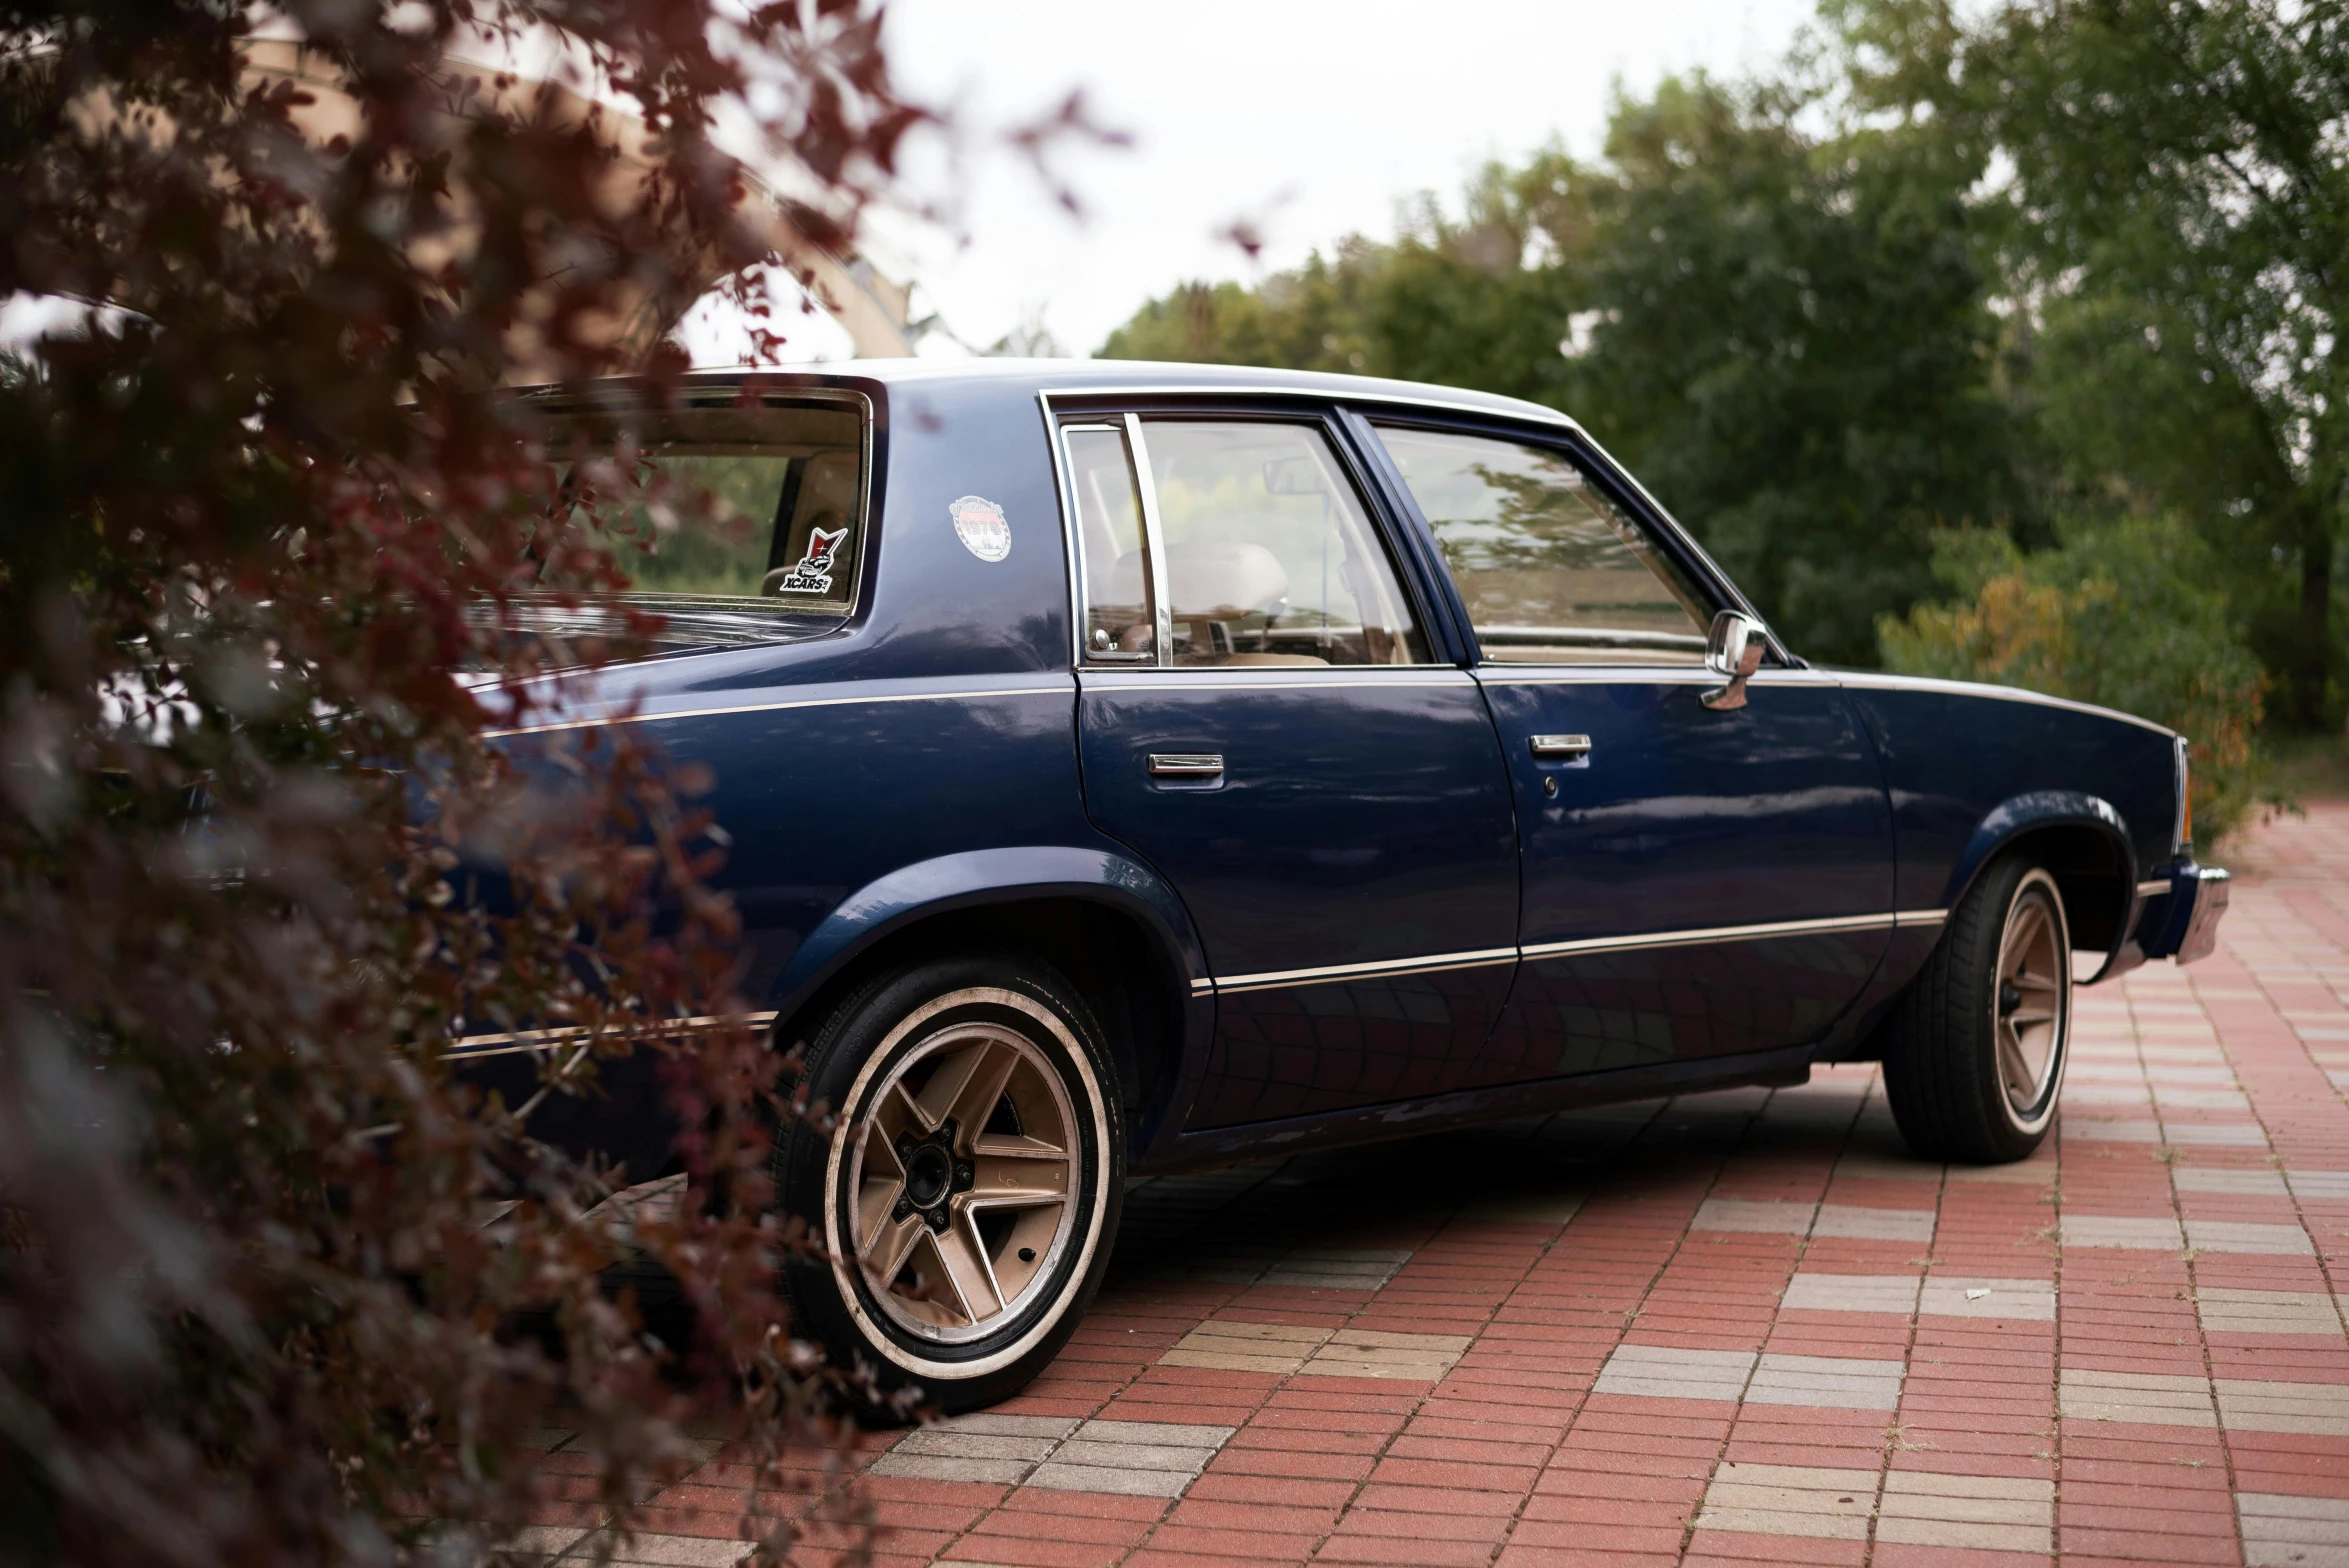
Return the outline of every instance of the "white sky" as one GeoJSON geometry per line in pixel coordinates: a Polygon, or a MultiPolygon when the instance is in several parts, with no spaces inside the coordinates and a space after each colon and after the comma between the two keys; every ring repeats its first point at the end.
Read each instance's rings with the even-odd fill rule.
{"type": "MultiPolygon", "coordinates": [[[[893,0],[890,26],[894,68],[918,100],[951,106],[960,124],[959,151],[924,146],[911,182],[923,197],[949,205],[958,232],[892,223],[872,247],[886,272],[916,279],[915,314],[936,310],[963,340],[985,346],[1028,320],[1039,320],[1068,353],[1087,354],[1147,299],[1188,278],[1242,278],[1293,264],[1351,231],[1389,234],[1398,200],[1429,188],[1449,199],[1484,160],[1514,160],[1555,139],[1581,157],[1598,153],[1613,83],[1644,93],[1665,72],[1700,66],[1733,74],[1774,62],[1813,13],[1810,0],[1419,0],[1195,0],[1147,6],[1117,0],[893,0]],[[1134,146],[1064,156],[1059,171],[1089,208],[1081,219],[1059,210],[1030,169],[989,133],[1048,111],[1080,86],[1097,120],[1132,133],[1134,146]],[[1271,243],[1255,265],[1216,231],[1249,217],[1271,243]]],[[[796,347],[826,358],[846,354],[845,335],[814,322],[796,347]]],[[[687,334],[698,359],[731,360],[707,331],[687,334]]],[[[956,352],[934,339],[923,352],[956,352]]]]}

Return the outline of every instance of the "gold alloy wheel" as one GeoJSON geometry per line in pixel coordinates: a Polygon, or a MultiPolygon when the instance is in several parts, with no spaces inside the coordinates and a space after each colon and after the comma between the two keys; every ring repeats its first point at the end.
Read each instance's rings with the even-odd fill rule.
{"type": "Polygon", "coordinates": [[[1999,951],[1993,1005],[1993,1024],[1999,1074],[2010,1108],[2018,1119],[2029,1122],[2043,1110],[2051,1078],[2060,1063],[2068,1003],[2068,954],[2051,886],[2041,872],[2027,878],[2009,909],[1999,951]]]}
{"type": "Polygon", "coordinates": [[[968,1021],[942,1030],[906,1053],[869,1098],[854,1140],[848,1191],[854,1194],[855,1255],[874,1298],[898,1325],[925,1339],[953,1343],[976,1339],[1007,1323],[1051,1276],[1073,1229],[1079,1158],[1075,1109],[1059,1074],[1036,1045],[1008,1026],[968,1021]]]}

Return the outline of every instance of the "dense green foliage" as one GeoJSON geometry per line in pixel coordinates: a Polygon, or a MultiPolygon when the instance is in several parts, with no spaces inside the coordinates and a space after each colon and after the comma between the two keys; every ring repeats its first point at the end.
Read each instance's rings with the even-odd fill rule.
{"type": "MultiPolygon", "coordinates": [[[[1818,34],[1769,78],[1733,84],[1695,75],[1618,102],[1600,159],[1553,152],[1481,175],[1454,209],[1423,197],[1391,240],[1356,237],[1258,285],[1191,285],[1146,306],[1102,347],[1105,355],[1247,362],[1394,375],[1518,394],[1573,413],[1702,538],[1797,648],[1829,663],[1923,659],[1910,611],[1952,591],[1934,571],[1937,538],[1989,534],[2030,557],[2026,579],[2077,596],[2122,584],[2114,615],[2147,617],[2173,587],[2201,607],[2154,661],[2173,681],[2122,692],[2067,661],[1978,660],[1963,667],[2093,694],[2190,727],[2206,709],[2193,669],[2236,671],[2250,648],[2289,726],[2338,723],[2344,650],[2332,562],[2344,501],[2339,322],[2349,237],[2349,154],[2337,130],[2349,98],[2344,6],[2181,5],[2164,0],[2036,0],[1961,25],[1942,0],[1828,0],[1818,34]],[[2108,565],[2157,536],[2173,540],[2163,590],[2108,565]]],[[[1974,614],[2008,571],[1966,581],[1974,614]]]]}
{"type": "Polygon", "coordinates": [[[2206,841],[2240,822],[2259,797],[2260,776],[2252,744],[2267,682],[2256,660],[2233,634],[2223,594],[2216,590],[2213,552],[2194,530],[2169,515],[2152,514],[2063,529],[2059,547],[2026,554],[2002,533],[1984,529],[1947,534],[1936,541],[1936,574],[1959,596],[1949,603],[1917,605],[1905,618],[1886,617],[1880,635],[1887,665],[1907,673],[1992,680],[2066,695],[2160,718],[2195,740],[2193,815],[2206,841]]]}
{"type": "Polygon", "coordinates": [[[1703,79],[1667,82],[1651,100],[1620,105],[1600,168],[1548,153],[1520,170],[1489,169],[1455,219],[1429,201],[1394,243],[1353,242],[1257,289],[1195,286],[1147,307],[1104,346],[1106,355],[1282,364],[1478,386],[1571,410],[1698,532],[1797,646],[1828,661],[1873,662],[1875,613],[1928,593],[1933,531],[1963,525],[2010,527],[2026,511],[2017,423],[1995,384],[1997,330],[1956,194],[1969,174],[1936,128],[1851,129],[1825,139],[1803,134],[1797,121],[1830,105],[1825,89],[1739,88],[1703,79]]]}

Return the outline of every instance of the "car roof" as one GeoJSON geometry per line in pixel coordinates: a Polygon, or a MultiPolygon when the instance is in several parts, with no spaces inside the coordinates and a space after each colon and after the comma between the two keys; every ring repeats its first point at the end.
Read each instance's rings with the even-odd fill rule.
{"type": "Polygon", "coordinates": [[[990,382],[1026,395],[1172,391],[1312,394],[1347,400],[1440,406],[1577,429],[1576,422],[1554,409],[1525,400],[1466,389],[1382,378],[1243,366],[1119,360],[979,358],[961,360],[902,358],[836,361],[764,368],[695,371],[691,383],[729,385],[751,376],[865,380],[888,387],[990,382]]]}

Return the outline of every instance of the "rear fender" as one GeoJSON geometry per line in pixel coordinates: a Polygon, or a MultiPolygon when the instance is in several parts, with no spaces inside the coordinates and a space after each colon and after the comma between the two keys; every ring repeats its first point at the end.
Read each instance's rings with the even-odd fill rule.
{"type": "Polygon", "coordinates": [[[891,934],[938,916],[1001,904],[1056,897],[1096,903],[1128,913],[1147,933],[1178,990],[1169,1038],[1178,1050],[1170,1093],[1149,1122],[1161,1121],[1167,1106],[1185,1104],[1203,1070],[1214,1020],[1214,1003],[1202,946],[1181,898],[1156,872],[1122,855],[1095,849],[1048,845],[1009,847],[958,853],[910,864],[875,880],[843,901],[800,945],[771,988],[769,1003],[780,1020],[794,1017],[829,982],[891,934]]]}

